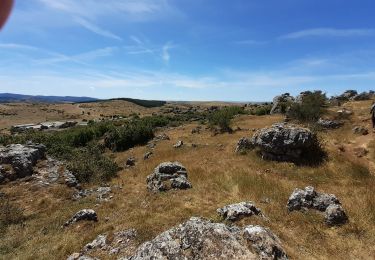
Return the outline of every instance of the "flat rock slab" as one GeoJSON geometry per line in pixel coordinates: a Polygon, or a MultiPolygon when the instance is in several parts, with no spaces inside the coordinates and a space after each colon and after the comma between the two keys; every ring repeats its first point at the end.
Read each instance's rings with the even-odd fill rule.
{"type": "Polygon", "coordinates": [[[218,213],[223,219],[231,221],[235,221],[239,220],[244,217],[252,216],[254,215],[263,216],[260,209],[259,209],[251,202],[239,202],[241,203],[231,204],[218,209],[217,210],[218,213]]]}
{"type": "Polygon", "coordinates": [[[153,239],[139,246],[135,253],[130,259],[134,260],[147,259],[245,259],[289,259],[281,246],[280,240],[267,229],[260,227],[249,226],[242,229],[235,226],[229,226],[222,223],[214,223],[199,217],[192,217],[191,219],[180,225],[164,232],[153,239]]]}
{"type": "Polygon", "coordinates": [[[98,220],[97,215],[95,211],[91,209],[82,209],[73,215],[72,218],[67,221],[63,226],[65,227],[69,226],[74,223],[85,220],[88,221],[93,221],[97,222],[98,220]]]}

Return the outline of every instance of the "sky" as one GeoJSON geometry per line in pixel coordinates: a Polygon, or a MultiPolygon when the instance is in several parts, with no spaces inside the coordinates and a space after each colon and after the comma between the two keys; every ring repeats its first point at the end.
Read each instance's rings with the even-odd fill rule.
{"type": "Polygon", "coordinates": [[[375,89],[375,2],[370,0],[151,0],[17,0],[7,25],[0,31],[0,92],[27,94],[85,96],[101,98],[125,97],[149,99],[172,100],[270,101],[276,95],[287,92],[295,95],[304,90],[323,90],[329,95],[339,94],[348,89],[363,91],[375,89]]]}

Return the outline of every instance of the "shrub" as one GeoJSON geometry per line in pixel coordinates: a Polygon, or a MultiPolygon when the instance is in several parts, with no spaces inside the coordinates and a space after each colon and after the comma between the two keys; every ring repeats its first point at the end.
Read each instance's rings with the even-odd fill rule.
{"type": "Polygon", "coordinates": [[[250,113],[254,115],[260,116],[263,115],[269,115],[272,108],[272,105],[268,104],[263,104],[265,105],[260,105],[252,109],[250,113]]]}
{"type": "Polygon", "coordinates": [[[239,114],[243,114],[244,112],[243,108],[237,106],[233,106],[231,107],[226,107],[217,111],[213,112],[209,117],[209,123],[211,127],[218,126],[222,132],[231,132],[232,130],[230,126],[231,120],[235,115],[239,114]]]}
{"type": "Polygon", "coordinates": [[[67,167],[75,176],[80,182],[86,182],[95,181],[100,182],[109,180],[116,175],[118,168],[117,164],[106,157],[102,154],[103,150],[98,145],[93,145],[91,146],[74,150],[72,155],[72,159],[68,161],[67,167]]]}
{"type": "Polygon", "coordinates": [[[292,103],[289,110],[286,114],[291,118],[303,122],[316,122],[326,110],[325,108],[327,99],[324,93],[320,91],[313,92],[309,92],[303,96],[302,96],[300,101],[292,103]]]}

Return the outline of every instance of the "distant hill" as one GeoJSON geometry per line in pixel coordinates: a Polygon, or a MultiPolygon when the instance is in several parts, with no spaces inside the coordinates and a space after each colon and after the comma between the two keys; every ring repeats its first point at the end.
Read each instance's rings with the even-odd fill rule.
{"type": "Polygon", "coordinates": [[[134,99],[130,98],[116,98],[114,99],[109,99],[112,100],[119,100],[131,102],[137,105],[149,108],[154,107],[159,107],[164,105],[168,102],[165,101],[149,100],[134,99]]]}
{"type": "Polygon", "coordinates": [[[49,96],[35,95],[37,96],[31,95],[13,94],[11,93],[0,93],[0,103],[24,102],[33,102],[54,103],[70,103],[89,102],[98,101],[98,99],[94,98],[87,97],[83,97],[61,96],[49,96]]]}
{"type": "Polygon", "coordinates": [[[102,101],[114,100],[118,100],[127,101],[147,108],[163,106],[167,102],[165,101],[150,100],[146,100],[127,98],[102,99],[99,99],[88,97],[59,96],[25,95],[20,94],[6,93],[0,93],[0,103],[28,102],[45,103],[86,103],[102,101]]]}

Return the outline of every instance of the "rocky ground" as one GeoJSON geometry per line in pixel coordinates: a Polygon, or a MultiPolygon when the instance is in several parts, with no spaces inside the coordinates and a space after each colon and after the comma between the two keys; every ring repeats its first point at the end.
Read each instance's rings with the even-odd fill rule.
{"type": "Polygon", "coordinates": [[[369,119],[370,101],[355,101],[346,102],[342,107],[332,107],[326,120],[340,120],[340,125],[329,122],[322,122],[323,128],[316,134],[302,126],[289,124],[285,127],[279,124],[284,118],[280,115],[255,116],[242,115],[234,119],[232,128],[237,130],[230,134],[213,135],[211,131],[193,122],[178,127],[160,130],[153,142],[119,153],[107,152],[122,168],[117,177],[108,182],[86,185],[78,183],[61,162],[41,153],[42,147],[31,144],[27,147],[10,147],[1,149],[3,183],[0,187],[2,200],[10,200],[24,210],[25,219],[0,232],[0,258],[9,259],[238,259],[375,259],[375,196],[373,192],[375,181],[375,145],[369,119]],[[327,158],[314,165],[303,163],[318,139],[322,144],[327,158]],[[20,165],[28,169],[26,176],[17,174],[20,165]],[[352,111],[349,116],[342,118],[343,111],[352,111]]]}

